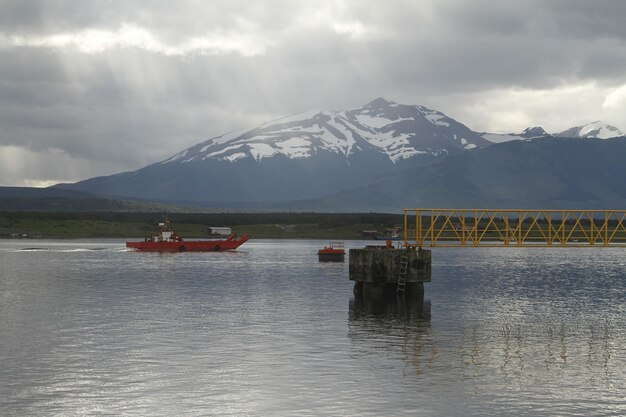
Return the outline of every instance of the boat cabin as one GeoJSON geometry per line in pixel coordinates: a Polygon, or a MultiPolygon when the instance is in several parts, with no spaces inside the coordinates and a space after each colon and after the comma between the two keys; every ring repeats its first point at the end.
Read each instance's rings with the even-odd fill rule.
{"type": "Polygon", "coordinates": [[[207,229],[207,233],[212,236],[229,236],[233,233],[232,232],[230,227],[208,227],[207,229]]]}

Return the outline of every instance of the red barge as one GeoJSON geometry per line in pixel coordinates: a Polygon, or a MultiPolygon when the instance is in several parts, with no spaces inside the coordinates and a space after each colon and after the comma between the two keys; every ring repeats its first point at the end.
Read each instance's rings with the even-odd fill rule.
{"type": "Polygon", "coordinates": [[[345,255],[345,251],[343,242],[331,242],[323,248],[318,251],[318,255],[319,261],[324,262],[343,262],[345,255]]]}
{"type": "Polygon", "coordinates": [[[203,240],[186,241],[171,229],[170,221],[166,219],[163,223],[159,223],[157,231],[142,241],[126,241],[126,247],[142,251],[164,252],[211,251],[217,252],[222,251],[234,250],[249,240],[250,236],[246,235],[239,237],[233,233],[225,239],[203,240]]]}

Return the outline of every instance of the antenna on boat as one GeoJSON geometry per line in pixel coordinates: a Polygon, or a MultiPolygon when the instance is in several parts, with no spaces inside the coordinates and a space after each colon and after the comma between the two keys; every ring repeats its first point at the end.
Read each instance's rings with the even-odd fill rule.
{"type": "Polygon", "coordinates": [[[163,221],[161,222],[159,222],[159,227],[168,227],[169,225],[169,221],[168,214],[166,211],[165,214],[161,217],[163,217],[163,221]]]}

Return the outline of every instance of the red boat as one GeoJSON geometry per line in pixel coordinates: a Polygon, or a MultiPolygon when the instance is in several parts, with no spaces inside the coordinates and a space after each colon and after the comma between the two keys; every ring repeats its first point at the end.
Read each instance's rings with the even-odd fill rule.
{"type": "Polygon", "coordinates": [[[144,241],[126,242],[126,247],[143,251],[170,252],[201,251],[213,251],[217,252],[222,251],[235,250],[251,238],[247,235],[238,238],[236,234],[232,234],[225,239],[213,240],[202,240],[186,241],[172,230],[169,220],[166,219],[163,223],[159,223],[157,231],[150,236],[145,238],[144,241]]]}
{"type": "Polygon", "coordinates": [[[319,261],[326,262],[344,262],[345,253],[344,246],[343,242],[330,242],[328,245],[318,251],[318,255],[319,261]]]}

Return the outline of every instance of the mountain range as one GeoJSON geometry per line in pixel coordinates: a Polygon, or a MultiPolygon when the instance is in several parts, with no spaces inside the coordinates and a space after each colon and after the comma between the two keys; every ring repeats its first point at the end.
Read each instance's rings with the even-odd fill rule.
{"type": "Polygon", "coordinates": [[[553,137],[574,138],[583,138],[587,139],[591,138],[602,139],[625,136],[617,127],[609,125],[601,121],[597,121],[581,126],[573,127],[557,133],[551,134],[547,132],[540,126],[530,127],[519,133],[510,133],[506,134],[496,133],[482,133],[481,136],[492,143],[500,143],[513,140],[528,139],[553,136],[553,137]]]}
{"type": "MultiPolygon", "coordinates": [[[[619,187],[611,185],[611,201],[589,193],[588,187],[574,186],[589,182],[581,176],[592,173],[591,169],[577,170],[585,160],[578,158],[578,152],[585,156],[609,157],[607,149],[626,155],[620,146],[624,139],[605,141],[600,139],[623,136],[619,129],[599,121],[552,134],[539,127],[531,127],[518,134],[478,133],[441,112],[423,106],[398,104],[383,98],[378,98],[362,106],[342,111],[314,110],[275,120],[252,129],[240,130],[207,140],[166,159],[135,171],[90,179],[73,184],[60,184],[54,188],[93,192],[110,196],[227,207],[248,206],[290,209],[307,206],[331,211],[380,209],[393,210],[408,206],[442,204],[484,206],[490,204],[527,207],[531,201],[540,206],[563,204],[575,205],[620,203],[625,195],[619,187]],[[559,155],[559,163],[554,162],[554,151],[559,155]],[[535,192],[542,188],[547,193],[535,192]]],[[[625,174],[619,164],[607,166],[602,159],[596,159],[595,166],[610,177],[625,174]]]]}
{"type": "Polygon", "coordinates": [[[626,205],[626,167],[623,161],[626,154],[626,138],[580,140],[580,139],[549,137],[538,140],[512,141],[471,152],[454,155],[436,160],[429,164],[386,174],[366,186],[323,198],[293,203],[284,209],[327,211],[358,211],[363,207],[380,212],[397,212],[407,207],[482,208],[585,209],[623,209],[626,205]]]}

